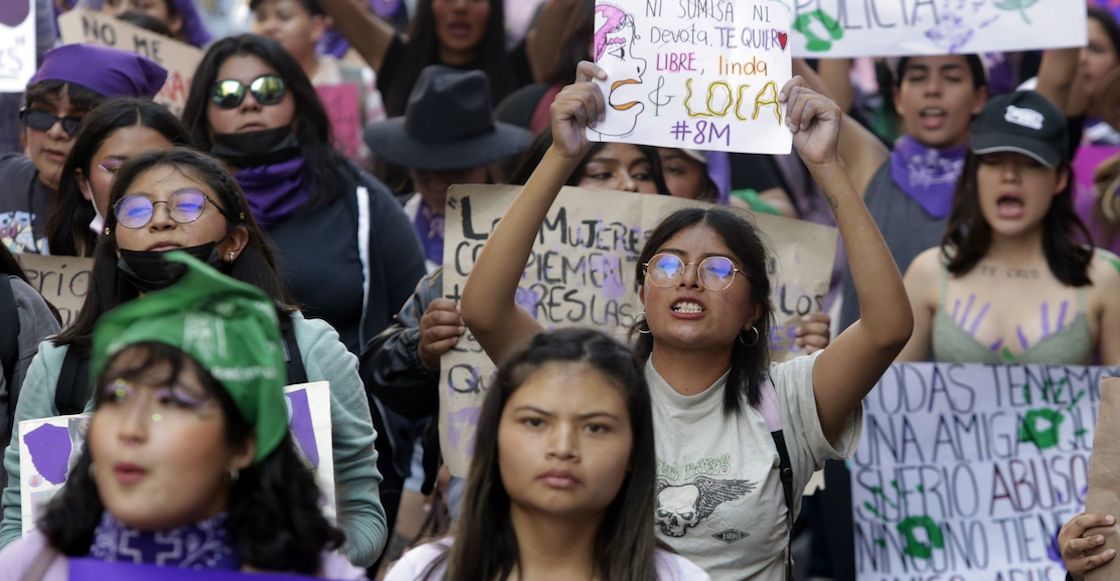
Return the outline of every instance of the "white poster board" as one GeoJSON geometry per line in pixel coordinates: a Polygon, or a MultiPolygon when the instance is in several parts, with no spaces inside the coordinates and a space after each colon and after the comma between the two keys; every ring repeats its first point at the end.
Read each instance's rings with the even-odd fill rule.
{"type": "Polygon", "coordinates": [[[37,69],[36,54],[35,4],[34,0],[3,0],[0,4],[0,92],[22,93],[37,69]]]}
{"type": "Polygon", "coordinates": [[[784,123],[785,109],[778,102],[779,91],[791,77],[790,26],[792,15],[789,3],[778,0],[596,0],[593,46],[595,62],[608,73],[608,80],[599,82],[607,107],[605,119],[586,130],[590,140],[634,143],[674,148],[785,154],[791,152],[792,138],[784,123]]]}
{"type": "MultiPolygon", "coordinates": [[[[89,425],[90,413],[22,421],[19,425],[20,479],[22,531],[25,535],[35,527],[35,522],[47,503],[63,486],[84,445],[89,425]]],[[[289,411],[290,431],[298,451],[314,470],[322,494],[323,512],[332,522],[336,519],[336,501],[331,433],[329,382],[322,381],[312,383],[292,385],[284,388],[289,411]]]]}
{"type": "Polygon", "coordinates": [[[1064,571],[1055,541],[1060,525],[1083,509],[1088,483],[1089,460],[1100,398],[1101,377],[1120,375],[1120,368],[1047,365],[922,364],[894,364],[864,401],[864,425],[859,447],[851,462],[856,572],[859,580],[913,579],[1022,580],[1062,580],[1064,571]]]}
{"type": "Polygon", "coordinates": [[[891,56],[1002,52],[1086,45],[1086,7],[1082,0],[791,0],[795,6],[792,47],[794,56],[809,58],[834,58],[864,56],[891,56]]]}

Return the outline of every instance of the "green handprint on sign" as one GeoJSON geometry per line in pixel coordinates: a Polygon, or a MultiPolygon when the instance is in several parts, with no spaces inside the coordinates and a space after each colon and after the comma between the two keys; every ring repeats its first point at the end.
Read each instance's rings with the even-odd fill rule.
{"type": "Polygon", "coordinates": [[[1032,6],[1038,2],[1038,0],[1002,0],[1004,1],[994,3],[995,7],[1005,11],[1018,11],[1027,24],[1033,24],[1026,14],[1026,9],[1032,6]]]}

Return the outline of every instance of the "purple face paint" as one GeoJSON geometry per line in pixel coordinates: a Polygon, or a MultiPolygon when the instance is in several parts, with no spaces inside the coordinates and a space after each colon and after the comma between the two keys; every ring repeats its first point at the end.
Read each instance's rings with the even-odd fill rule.
{"type": "Polygon", "coordinates": [[[1024,351],[1029,348],[1029,342],[1021,326],[1016,325],[1016,330],[1017,336],[1022,350],[1024,351]]]}
{"type": "Polygon", "coordinates": [[[1003,343],[1003,339],[998,339],[990,345],[989,349],[994,352],[998,352],[1001,347],[1002,347],[1003,343]]]}
{"type": "Polygon", "coordinates": [[[27,18],[30,13],[30,0],[4,0],[4,2],[0,2],[0,23],[13,28],[21,24],[27,18]]]}
{"type": "Polygon", "coordinates": [[[985,303],[977,315],[969,329],[970,334],[975,337],[979,326],[985,317],[991,306],[991,302],[985,303]]]}
{"type": "Polygon", "coordinates": [[[1063,300],[1060,305],[1059,311],[1058,318],[1057,330],[1060,331],[1064,328],[1066,320],[1069,303],[1067,300],[1063,300]]]}
{"type": "Polygon", "coordinates": [[[65,482],[71,450],[71,443],[68,428],[45,424],[29,432],[24,439],[30,455],[32,464],[39,473],[51,484],[59,485],[65,482]]]}
{"type": "Polygon", "coordinates": [[[317,467],[320,461],[311,416],[307,390],[300,390],[286,394],[291,409],[290,429],[304,455],[308,460],[312,467],[317,467]]]}
{"type": "Polygon", "coordinates": [[[970,294],[965,310],[961,318],[961,324],[963,328],[965,321],[967,321],[972,308],[974,304],[976,298],[976,294],[970,294]]]}
{"type": "Polygon", "coordinates": [[[1050,326],[1048,308],[1048,302],[1044,302],[1040,305],[1042,332],[1042,338],[1048,337],[1050,334],[1050,326]]]}
{"type": "Polygon", "coordinates": [[[952,313],[951,317],[954,321],[958,320],[958,315],[960,304],[960,299],[955,299],[954,301],[952,313]]]}

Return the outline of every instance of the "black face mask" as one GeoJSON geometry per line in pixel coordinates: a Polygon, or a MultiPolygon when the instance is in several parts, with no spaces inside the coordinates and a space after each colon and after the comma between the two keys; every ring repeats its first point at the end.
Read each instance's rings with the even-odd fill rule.
{"type": "Polygon", "coordinates": [[[273,164],[293,158],[300,153],[299,142],[291,125],[281,127],[249,132],[229,134],[213,134],[210,153],[238,168],[245,168],[273,164]]]}
{"type": "MultiPolygon", "coordinates": [[[[135,251],[120,249],[120,257],[117,263],[117,269],[123,277],[143,292],[151,292],[164,289],[178,282],[185,274],[187,269],[185,264],[165,260],[165,252],[157,251],[135,251]]],[[[183,251],[223,272],[225,270],[220,260],[216,241],[200,245],[175,249],[183,251]]]]}

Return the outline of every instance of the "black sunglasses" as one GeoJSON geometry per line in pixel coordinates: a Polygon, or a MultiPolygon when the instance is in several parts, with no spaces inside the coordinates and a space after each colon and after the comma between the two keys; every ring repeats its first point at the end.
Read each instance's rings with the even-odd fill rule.
{"type": "Polygon", "coordinates": [[[73,116],[67,117],[58,117],[45,111],[36,109],[22,109],[19,114],[20,120],[30,128],[40,131],[48,131],[57,123],[61,123],[64,131],[69,136],[73,137],[76,133],[82,118],[73,116]]]}
{"type": "Polygon", "coordinates": [[[247,86],[239,80],[231,79],[220,80],[215,83],[211,95],[211,100],[218,107],[224,109],[233,109],[241,105],[247,92],[251,93],[258,103],[265,106],[275,105],[281,102],[286,92],[285,81],[277,75],[267,74],[253,79],[247,86]]]}

